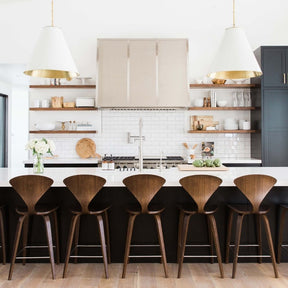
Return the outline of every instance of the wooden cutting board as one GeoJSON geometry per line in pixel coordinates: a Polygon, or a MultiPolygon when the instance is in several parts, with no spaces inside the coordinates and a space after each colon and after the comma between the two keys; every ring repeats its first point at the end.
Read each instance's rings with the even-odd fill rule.
{"type": "Polygon", "coordinates": [[[95,157],[101,158],[101,155],[97,154],[96,151],[96,145],[94,141],[92,139],[88,138],[83,138],[79,140],[76,145],[76,151],[80,158],[84,158],[95,157]]]}
{"type": "Polygon", "coordinates": [[[220,167],[196,167],[192,165],[184,164],[180,164],[182,165],[178,165],[178,169],[181,171],[226,171],[230,169],[222,164],[220,167]]]}

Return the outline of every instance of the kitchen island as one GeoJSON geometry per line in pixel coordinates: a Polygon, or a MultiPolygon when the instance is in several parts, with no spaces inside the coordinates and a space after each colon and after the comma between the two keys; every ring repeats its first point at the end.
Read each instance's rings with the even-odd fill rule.
{"type": "MultiPolygon", "coordinates": [[[[224,245],[225,241],[227,212],[226,203],[247,203],[247,200],[235,186],[233,180],[240,176],[248,174],[266,174],[274,177],[278,180],[275,186],[267,196],[264,201],[272,206],[269,216],[274,244],[277,239],[277,227],[279,210],[278,203],[288,203],[288,167],[230,167],[228,171],[180,171],[176,168],[166,169],[159,171],[159,169],[144,169],[143,174],[155,174],[165,178],[166,182],[153,201],[163,203],[166,208],[162,215],[162,221],[168,262],[176,262],[178,215],[177,203],[192,201],[179,183],[179,179],[188,175],[203,174],[213,175],[219,177],[224,181],[209,201],[219,206],[216,216],[222,252],[224,257],[224,245]]],[[[61,255],[61,261],[65,256],[65,250],[70,218],[69,210],[71,206],[76,205],[76,201],[63,183],[63,179],[69,176],[77,174],[92,174],[100,176],[107,180],[106,184],[96,197],[95,201],[109,202],[111,206],[109,213],[112,262],[122,262],[123,258],[128,217],[125,208],[127,204],[136,200],[121,182],[125,177],[139,173],[138,171],[104,171],[100,168],[46,168],[43,175],[52,178],[54,182],[51,188],[41,200],[46,203],[51,203],[59,205],[59,216],[61,255]]],[[[7,252],[11,252],[11,245],[17,222],[17,217],[14,211],[16,205],[21,201],[9,183],[9,179],[19,175],[32,174],[32,168],[15,169],[0,168],[0,202],[6,204],[6,220],[8,245],[7,252]]],[[[156,231],[152,223],[153,219],[146,214],[136,219],[133,239],[139,243],[157,243],[156,231]],[[151,221],[151,225],[146,225],[147,221],[151,221]]],[[[188,234],[188,241],[195,243],[206,243],[208,239],[205,218],[199,215],[192,218],[190,227],[194,230],[188,234]]],[[[89,218],[81,224],[80,241],[91,244],[98,238],[92,231],[97,231],[95,219],[89,218]]],[[[248,217],[244,222],[242,238],[243,243],[253,242],[256,238],[253,217],[248,217]]],[[[33,224],[39,227],[31,236],[32,242],[42,242],[44,233],[40,233],[39,229],[43,229],[41,219],[37,219],[33,224]]],[[[209,258],[189,258],[189,261],[200,262],[209,261],[209,258]]],[[[204,247],[204,251],[197,249],[192,253],[209,253],[208,249],[204,247]]],[[[147,251],[139,251],[149,254],[155,254],[159,249],[147,251]]],[[[144,258],[136,261],[158,261],[157,258],[148,260],[144,258]]],[[[283,260],[288,261],[287,255],[283,254],[283,260]]],[[[244,258],[244,261],[255,261],[257,260],[244,258]]],[[[283,239],[288,239],[287,232],[283,239]]],[[[249,253],[254,254],[253,248],[249,253]]],[[[264,236],[264,243],[267,243],[264,236]]]]}

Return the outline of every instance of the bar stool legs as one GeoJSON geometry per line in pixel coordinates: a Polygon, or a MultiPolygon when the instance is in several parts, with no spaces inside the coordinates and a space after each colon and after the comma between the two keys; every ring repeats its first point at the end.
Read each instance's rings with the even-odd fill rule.
{"type": "Polygon", "coordinates": [[[4,226],[3,211],[3,207],[0,207],[0,227],[1,239],[2,251],[3,265],[7,264],[6,263],[6,252],[5,231],[4,226]]]}
{"type": "MultiPolygon", "coordinates": [[[[73,215],[71,220],[67,243],[67,248],[65,262],[63,272],[63,278],[67,277],[66,276],[68,266],[72,248],[73,239],[74,239],[75,249],[75,257],[74,261],[76,263],[75,259],[77,259],[78,253],[77,248],[79,240],[80,221],[81,211],[79,214],[75,214],[73,215]]],[[[109,253],[110,257],[110,251],[108,252],[107,251],[106,249],[108,249],[108,243],[106,246],[105,234],[105,230],[109,228],[105,226],[104,222],[109,221],[107,220],[109,219],[105,220],[105,215],[104,213],[101,213],[97,214],[93,214],[96,216],[98,225],[100,240],[104,266],[105,277],[108,278],[108,259],[107,254],[109,253]],[[102,215],[102,214],[104,215],[104,220],[102,215]]],[[[110,244],[109,246],[109,251],[110,249],[110,244]]]]}
{"type": "Polygon", "coordinates": [[[281,258],[283,242],[283,236],[285,220],[286,212],[288,211],[288,207],[283,205],[280,206],[281,211],[280,216],[279,230],[278,239],[277,263],[279,263],[281,262],[281,258]]]}
{"type": "Polygon", "coordinates": [[[155,214],[154,216],[156,223],[158,234],[158,236],[160,247],[162,258],[161,258],[162,260],[164,269],[165,277],[168,278],[167,260],[166,257],[165,247],[163,235],[161,219],[160,214],[155,214]]]}
{"type": "Polygon", "coordinates": [[[125,278],[126,276],[126,271],[129,258],[130,251],[130,247],[133,230],[134,224],[136,217],[136,215],[130,214],[129,216],[127,232],[126,241],[125,249],[124,260],[123,267],[122,278],[125,278]]]}
{"type": "MultiPolygon", "coordinates": [[[[260,223],[263,218],[268,245],[274,271],[275,278],[279,278],[278,271],[276,265],[276,261],[271,233],[269,221],[266,214],[262,214],[264,215],[256,215],[258,245],[259,261],[260,264],[262,261],[262,246],[261,229],[261,225],[260,223]]],[[[235,278],[236,274],[239,254],[240,241],[241,237],[242,225],[245,214],[237,214],[237,219],[235,237],[234,257],[233,261],[232,278],[235,278]]],[[[227,234],[226,253],[226,257],[225,262],[228,263],[229,261],[229,252],[231,237],[232,224],[233,216],[233,212],[230,211],[228,218],[228,229],[227,234]]]]}

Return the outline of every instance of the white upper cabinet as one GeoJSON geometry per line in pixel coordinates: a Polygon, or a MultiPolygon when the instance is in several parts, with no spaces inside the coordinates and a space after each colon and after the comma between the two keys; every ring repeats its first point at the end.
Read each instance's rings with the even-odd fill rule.
{"type": "Polygon", "coordinates": [[[187,68],[188,46],[186,39],[100,39],[98,42],[98,72],[97,95],[97,105],[101,107],[187,107],[189,101],[187,68]]]}

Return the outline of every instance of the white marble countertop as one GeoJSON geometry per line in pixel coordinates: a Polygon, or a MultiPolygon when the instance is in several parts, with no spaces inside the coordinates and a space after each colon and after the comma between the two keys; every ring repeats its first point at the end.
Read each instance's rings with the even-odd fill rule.
{"type": "MultiPolygon", "coordinates": [[[[66,158],[57,157],[53,158],[44,158],[44,163],[63,164],[94,164],[99,162],[99,158],[66,158]]],[[[239,164],[237,163],[250,164],[260,164],[262,160],[251,158],[232,158],[234,159],[226,158],[221,158],[222,163],[239,164]]],[[[25,165],[26,164],[31,164],[33,163],[33,159],[30,159],[23,161],[25,165]]]]}
{"type": "MultiPolygon", "coordinates": [[[[165,169],[161,171],[157,169],[144,169],[143,174],[151,174],[158,175],[166,179],[164,186],[179,186],[179,179],[189,175],[204,174],[217,176],[223,180],[221,186],[224,187],[234,186],[233,180],[240,176],[248,174],[264,174],[272,176],[276,178],[277,182],[275,186],[288,186],[288,167],[230,167],[228,171],[180,171],[176,168],[165,169]]],[[[124,186],[122,182],[123,179],[131,175],[139,174],[139,171],[119,171],[117,170],[105,171],[100,168],[45,168],[44,174],[40,174],[51,178],[54,180],[53,187],[64,187],[63,178],[77,174],[91,174],[100,176],[106,179],[106,183],[105,186],[110,187],[117,187],[124,186]]],[[[33,169],[31,168],[12,169],[6,168],[0,168],[0,187],[6,187],[11,186],[9,183],[9,179],[21,175],[33,174],[33,169]]]]}

